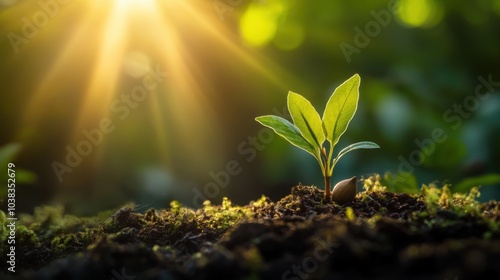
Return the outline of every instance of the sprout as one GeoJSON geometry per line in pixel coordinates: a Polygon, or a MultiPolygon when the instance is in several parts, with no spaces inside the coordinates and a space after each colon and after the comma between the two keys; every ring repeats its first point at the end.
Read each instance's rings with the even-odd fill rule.
{"type": "MultiPolygon", "coordinates": [[[[292,117],[293,123],[283,118],[272,115],[261,116],[256,118],[259,123],[274,130],[279,135],[292,144],[304,150],[314,156],[317,160],[321,168],[325,184],[325,199],[329,201],[332,197],[330,180],[335,166],[340,158],[347,153],[353,150],[360,149],[370,149],[379,148],[378,145],[372,142],[365,141],[352,144],[343,149],[333,159],[333,151],[340,138],[346,130],[357,109],[359,94],[360,75],[356,74],[335,89],[328,101],[321,119],[319,114],[308,100],[297,93],[289,92],[287,99],[288,109],[292,117]],[[326,140],[329,145],[324,145],[326,140]]],[[[334,201],[341,203],[334,197],[334,201]]]]}

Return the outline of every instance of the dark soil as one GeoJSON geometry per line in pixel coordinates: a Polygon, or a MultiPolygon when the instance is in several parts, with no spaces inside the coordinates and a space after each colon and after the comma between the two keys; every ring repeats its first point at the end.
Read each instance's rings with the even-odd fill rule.
{"type": "MultiPolygon", "coordinates": [[[[490,279],[500,274],[500,202],[490,202],[481,204],[474,200],[475,190],[468,194],[452,194],[447,187],[425,186],[419,194],[392,193],[385,190],[375,176],[364,182],[365,190],[357,195],[352,204],[343,206],[323,201],[323,191],[315,187],[299,186],[293,188],[291,194],[276,202],[264,197],[245,206],[233,206],[226,198],[220,206],[207,203],[203,208],[195,211],[181,206],[174,201],[167,210],[150,210],[145,213],[137,213],[130,207],[124,207],[112,213],[103,213],[97,217],[81,218],[65,215],[60,207],[37,208],[34,215],[24,217],[18,222],[16,256],[16,273],[8,272],[6,266],[7,242],[2,240],[0,279],[252,279],[490,279]]],[[[5,238],[6,229],[3,225],[0,237],[5,238]]]]}

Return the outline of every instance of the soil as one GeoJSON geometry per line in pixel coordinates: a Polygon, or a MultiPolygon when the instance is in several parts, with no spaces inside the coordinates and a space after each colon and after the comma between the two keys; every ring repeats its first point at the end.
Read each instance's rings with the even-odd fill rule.
{"type": "MultiPolygon", "coordinates": [[[[448,186],[425,185],[419,193],[413,194],[387,192],[377,175],[364,180],[364,191],[358,193],[352,204],[344,205],[324,201],[323,191],[315,187],[298,185],[292,189],[291,194],[274,203],[265,196],[244,206],[235,206],[226,198],[219,206],[206,202],[203,208],[195,210],[184,207],[173,201],[168,209],[158,210],[151,209],[144,213],[135,212],[131,205],[93,217],[81,218],[65,214],[62,207],[42,207],[35,209],[35,214],[21,217],[16,232],[16,273],[7,271],[7,257],[6,226],[0,228],[2,243],[0,279],[263,279],[490,279],[494,275],[500,275],[500,203],[495,201],[480,203],[475,200],[478,194],[476,188],[467,194],[452,194],[448,186]]],[[[5,214],[0,212],[0,219],[5,226],[5,214]]]]}

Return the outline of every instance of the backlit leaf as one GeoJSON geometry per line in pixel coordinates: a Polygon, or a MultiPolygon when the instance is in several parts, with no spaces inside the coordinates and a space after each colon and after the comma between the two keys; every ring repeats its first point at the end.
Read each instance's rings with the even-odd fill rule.
{"type": "Polygon", "coordinates": [[[367,141],[363,141],[361,142],[355,143],[348,146],[341,150],[333,162],[332,167],[335,166],[336,163],[342,156],[351,151],[359,149],[371,149],[380,148],[380,146],[375,143],[367,141]]]}
{"type": "Polygon", "coordinates": [[[265,116],[261,116],[256,118],[256,120],[263,125],[272,129],[279,135],[285,139],[292,144],[306,151],[311,154],[318,159],[318,156],[313,147],[301,134],[298,128],[293,124],[287,120],[283,118],[276,116],[270,115],[265,116]]]}
{"type": "Polygon", "coordinates": [[[327,103],[323,116],[323,124],[326,135],[326,139],[330,142],[332,147],[336,145],[339,139],[346,130],[357,109],[359,94],[360,76],[356,74],[350,78],[338,87],[337,87],[327,103]]]}
{"type": "Polygon", "coordinates": [[[322,121],[318,113],[312,105],[307,99],[302,96],[298,94],[293,92],[289,92],[287,100],[289,110],[294,123],[300,131],[306,140],[314,147],[319,149],[322,145],[325,140],[325,137],[322,125],[322,121]]]}
{"type": "Polygon", "coordinates": [[[491,173],[487,174],[486,174],[475,177],[470,177],[463,180],[459,183],[452,187],[453,192],[464,193],[465,193],[469,192],[472,188],[473,187],[481,186],[490,185],[500,184],[500,174],[491,173]]]}

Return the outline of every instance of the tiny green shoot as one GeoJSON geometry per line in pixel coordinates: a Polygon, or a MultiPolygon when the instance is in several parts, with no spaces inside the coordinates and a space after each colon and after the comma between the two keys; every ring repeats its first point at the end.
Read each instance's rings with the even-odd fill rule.
{"type": "Polygon", "coordinates": [[[334,148],[347,128],[357,109],[359,94],[360,76],[356,74],[335,89],[327,103],[322,118],[309,101],[301,95],[293,92],[289,92],[287,98],[287,106],[292,118],[293,123],[283,118],[272,115],[261,116],[256,118],[259,123],[274,130],[279,135],[295,146],[299,147],[312,155],[316,158],[321,168],[325,184],[325,199],[329,201],[331,197],[331,186],[330,179],[333,173],[333,170],[339,159],[347,153],[357,149],[369,149],[380,148],[376,143],[365,141],[349,145],[340,151],[334,159],[333,154],[334,148]]]}

